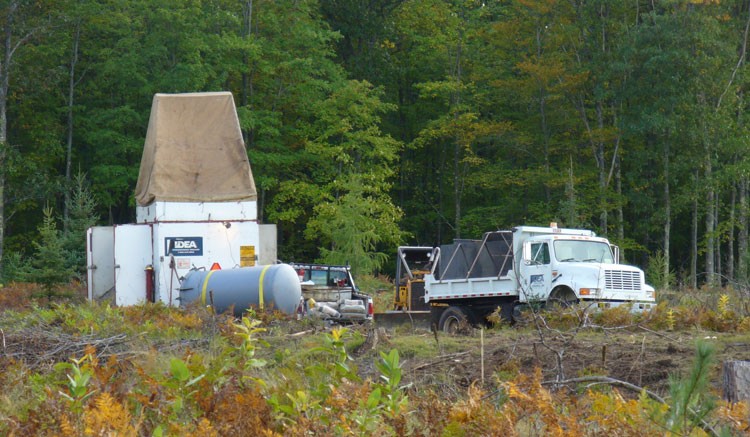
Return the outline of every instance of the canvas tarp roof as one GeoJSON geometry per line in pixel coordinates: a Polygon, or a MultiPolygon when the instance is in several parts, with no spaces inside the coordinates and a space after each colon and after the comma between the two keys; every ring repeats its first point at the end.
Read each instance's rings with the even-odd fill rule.
{"type": "Polygon", "coordinates": [[[158,94],[154,96],[135,194],[137,205],[145,206],[155,201],[196,202],[210,202],[256,200],[257,194],[232,95],[228,92],[212,93],[158,94]]]}

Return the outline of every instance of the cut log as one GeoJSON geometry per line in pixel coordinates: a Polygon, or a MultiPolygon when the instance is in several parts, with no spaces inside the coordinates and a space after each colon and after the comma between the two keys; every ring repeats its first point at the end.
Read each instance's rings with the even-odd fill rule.
{"type": "Polygon", "coordinates": [[[750,361],[745,361],[735,360],[733,361],[725,361],[723,364],[723,395],[724,399],[730,402],[750,401],[750,361]]]}

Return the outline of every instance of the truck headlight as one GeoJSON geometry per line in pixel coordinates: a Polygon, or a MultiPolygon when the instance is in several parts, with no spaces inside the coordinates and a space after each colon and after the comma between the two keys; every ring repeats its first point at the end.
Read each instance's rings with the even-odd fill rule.
{"type": "Polygon", "coordinates": [[[582,296],[594,296],[599,294],[600,289],[596,288],[580,288],[579,291],[579,295],[582,296]]]}

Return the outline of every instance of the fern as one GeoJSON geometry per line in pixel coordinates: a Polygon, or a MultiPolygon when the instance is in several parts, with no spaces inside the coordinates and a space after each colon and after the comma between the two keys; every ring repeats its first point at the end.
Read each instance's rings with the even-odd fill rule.
{"type": "Polygon", "coordinates": [[[104,392],[99,395],[94,402],[94,407],[86,411],[84,419],[86,434],[91,435],[114,435],[126,437],[137,435],[137,431],[131,423],[131,417],[129,411],[108,393],[104,392]]]}
{"type": "Polygon", "coordinates": [[[725,320],[730,318],[730,311],[729,307],[730,303],[730,297],[726,294],[722,294],[718,301],[717,307],[720,317],[725,320]]]}

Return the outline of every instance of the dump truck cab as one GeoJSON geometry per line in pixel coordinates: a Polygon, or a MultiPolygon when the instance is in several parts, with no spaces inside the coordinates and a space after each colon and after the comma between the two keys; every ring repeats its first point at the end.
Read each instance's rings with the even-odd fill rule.
{"type": "Polygon", "coordinates": [[[643,271],[636,267],[619,263],[619,250],[605,238],[595,236],[592,231],[567,229],[549,228],[520,227],[515,230],[514,238],[520,245],[521,255],[516,263],[516,278],[519,284],[519,302],[548,301],[552,304],[561,303],[566,305],[576,302],[598,301],[604,307],[627,305],[636,311],[652,308],[655,304],[654,288],[645,283],[643,271]]]}

